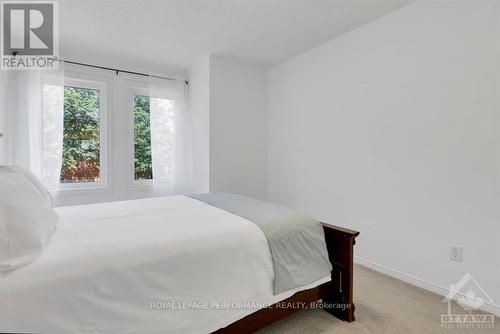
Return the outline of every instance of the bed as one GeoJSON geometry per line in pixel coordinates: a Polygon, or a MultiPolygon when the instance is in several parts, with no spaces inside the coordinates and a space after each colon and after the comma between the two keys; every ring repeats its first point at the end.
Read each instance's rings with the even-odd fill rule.
{"type": "Polygon", "coordinates": [[[56,208],[59,219],[58,226],[40,257],[30,264],[6,273],[0,273],[0,332],[91,333],[250,333],[321,299],[325,310],[345,321],[354,321],[352,274],[353,245],[358,232],[326,224],[322,225],[332,270],[329,274],[303,286],[277,293],[273,288],[275,272],[267,238],[252,221],[188,196],[165,197],[56,208]]]}

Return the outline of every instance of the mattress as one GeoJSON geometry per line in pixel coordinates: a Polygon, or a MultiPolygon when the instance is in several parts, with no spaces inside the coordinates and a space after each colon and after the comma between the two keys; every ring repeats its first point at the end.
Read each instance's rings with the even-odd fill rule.
{"type": "Polygon", "coordinates": [[[298,291],[314,287],[330,280],[328,276],[307,286],[273,295],[274,270],[268,243],[260,229],[252,222],[207,204],[185,196],[164,197],[58,208],[59,221],[57,229],[40,257],[31,264],[0,276],[0,332],[91,333],[210,333],[250,314],[261,308],[287,298],[298,291]]]}

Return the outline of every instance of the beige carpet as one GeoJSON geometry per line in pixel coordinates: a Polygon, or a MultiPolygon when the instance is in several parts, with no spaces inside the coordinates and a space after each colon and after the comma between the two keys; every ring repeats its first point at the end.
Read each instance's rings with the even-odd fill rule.
{"type": "MultiPolygon", "coordinates": [[[[349,334],[357,334],[380,333],[385,334],[422,333],[436,334],[445,333],[449,334],[476,333],[493,333],[500,334],[500,320],[496,317],[495,328],[483,329],[451,329],[442,328],[440,315],[447,312],[447,306],[442,301],[442,297],[422,289],[407,284],[395,279],[360,266],[355,267],[355,289],[356,321],[351,323],[343,322],[321,310],[305,310],[296,313],[258,332],[258,334],[272,334],[285,333],[296,334],[311,333],[324,334],[328,333],[349,334]]],[[[457,305],[456,311],[462,310],[457,305]]]]}

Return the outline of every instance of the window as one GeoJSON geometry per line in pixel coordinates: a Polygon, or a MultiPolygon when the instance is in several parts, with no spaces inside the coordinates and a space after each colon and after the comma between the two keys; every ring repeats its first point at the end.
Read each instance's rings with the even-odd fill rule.
{"type": "Polygon", "coordinates": [[[185,109],[186,87],[183,82],[150,77],[146,78],[122,74],[111,73],[85,68],[66,66],[62,73],[40,73],[36,85],[41,84],[41,96],[34,97],[41,102],[41,133],[33,136],[41,139],[39,151],[33,149],[34,155],[41,156],[40,174],[43,183],[60,197],[85,195],[99,192],[103,197],[112,198],[118,193],[132,192],[167,195],[187,192],[188,187],[187,148],[187,114],[185,109]],[[112,122],[106,123],[109,116],[112,122]]]}
{"type": "Polygon", "coordinates": [[[62,79],[49,75],[43,76],[42,93],[42,157],[44,161],[43,177],[50,189],[67,190],[102,188],[106,187],[106,158],[105,146],[106,140],[105,118],[106,94],[106,83],[87,80],[85,76],[75,73],[73,77],[64,77],[64,85],[62,79]]]}
{"type": "Polygon", "coordinates": [[[134,168],[135,180],[148,180],[153,179],[152,154],[151,143],[151,125],[150,102],[149,96],[134,94],[133,100],[134,102],[134,168]]]}
{"type": "Polygon", "coordinates": [[[71,183],[98,182],[101,180],[100,169],[100,115],[101,95],[99,89],[85,88],[81,87],[65,86],[64,90],[63,143],[63,153],[60,183],[71,183]]]}
{"type": "Polygon", "coordinates": [[[175,130],[174,101],[167,98],[151,98],[148,94],[147,89],[141,89],[135,88],[132,93],[133,107],[133,159],[134,163],[133,168],[133,176],[136,184],[142,185],[146,185],[154,179],[156,184],[168,185],[173,174],[175,147],[175,130]]]}

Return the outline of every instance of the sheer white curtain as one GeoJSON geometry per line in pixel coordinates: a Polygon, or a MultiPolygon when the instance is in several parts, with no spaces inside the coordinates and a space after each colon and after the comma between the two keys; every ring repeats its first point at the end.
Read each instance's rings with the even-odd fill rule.
{"type": "Polygon", "coordinates": [[[5,131],[5,164],[18,165],[33,172],[43,183],[53,190],[57,190],[62,162],[63,121],[64,72],[62,67],[57,71],[50,70],[40,71],[33,70],[17,71],[10,71],[6,74],[7,78],[7,89],[5,97],[8,101],[4,113],[4,118],[8,124],[5,131]]]}
{"type": "Polygon", "coordinates": [[[149,83],[151,130],[152,165],[153,169],[153,184],[155,188],[165,190],[173,194],[180,194],[188,192],[188,147],[187,143],[188,133],[186,99],[186,87],[184,82],[164,79],[155,77],[150,77],[149,83]]]}

